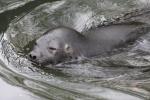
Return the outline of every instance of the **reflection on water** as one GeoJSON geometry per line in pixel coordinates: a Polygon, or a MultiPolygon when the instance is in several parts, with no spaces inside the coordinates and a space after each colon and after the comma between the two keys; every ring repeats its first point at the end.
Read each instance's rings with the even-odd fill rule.
{"type": "Polygon", "coordinates": [[[32,45],[32,41],[43,34],[46,30],[60,25],[67,26],[74,28],[79,31],[82,32],[93,27],[109,24],[112,22],[128,22],[132,21],[136,22],[140,22],[149,24],[150,15],[149,10],[149,0],[91,0],[62,0],[58,1],[52,0],[41,0],[37,1],[31,0],[25,0],[21,1],[15,0],[2,0],[0,3],[0,20],[2,24],[0,26],[0,31],[2,37],[0,43],[0,54],[1,52],[0,61],[0,90],[3,92],[0,92],[0,100],[13,100],[11,99],[20,100],[66,100],[150,100],[150,72],[149,68],[150,62],[150,45],[150,35],[148,34],[143,36],[135,42],[136,43],[128,47],[126,51],[119,52],[118,54],[108,56],[108,57],[92,59],[87,59],[83,61],[73,62],[69,64],[65,64],[61,66],[46,66],[38,67],[31,64],[31,62],[26,59],[25,55],[29,50],[32,45]]]}
{"type": "Polygon", "coordinates": [[[11,99],[16,100],[40,100],[42,99],[38,97],[32,94],[32,93],[25,90],[21,88],[10,85],[6,83],[2,80],[0,78],[0,91],[1,89],[0,95],[0,99],[3,100],[13,100],[11,99]]]}

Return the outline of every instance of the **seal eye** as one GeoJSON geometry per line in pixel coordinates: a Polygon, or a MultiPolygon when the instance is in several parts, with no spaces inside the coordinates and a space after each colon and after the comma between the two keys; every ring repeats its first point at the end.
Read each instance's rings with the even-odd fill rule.
{"type": "Polygon", "coordinates": [[[35,42],[34,45],[37,45],[37,42],[35,42]]]}
{"type": "Polygon", "coordinates": [[[50,50],[57,50],[57,49],[53,47],[49,47],[50,50]]]}

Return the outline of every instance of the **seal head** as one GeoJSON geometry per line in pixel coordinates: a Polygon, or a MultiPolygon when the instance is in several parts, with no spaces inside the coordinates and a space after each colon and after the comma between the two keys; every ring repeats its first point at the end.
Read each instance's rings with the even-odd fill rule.
{"type": "Polygon", "coordinates": [[[79,48],[80,47],[76,41],[77,39],[79,43],[82,39],[81,40],[79,39],[83,36],[79,36],[82,34],[78,34],[75,30],[67,28],[60,27],[62,28],[56,28],[52,30],[48,31],[48,33],[47,33],[38,39],[36,41],[32,51],[29,54],[29,59],[34,62],[40,64],[45,65],[50,63],[52,64],[56,64],[60,62],[61,62],[74,58],[78,55],[80,54],[77,51],[80,51],[79,48]],[[76,50],[76,51],[76,52],[73,51],[76,50]],[[76,49],[78,48],[78,50],[76,49]]]}

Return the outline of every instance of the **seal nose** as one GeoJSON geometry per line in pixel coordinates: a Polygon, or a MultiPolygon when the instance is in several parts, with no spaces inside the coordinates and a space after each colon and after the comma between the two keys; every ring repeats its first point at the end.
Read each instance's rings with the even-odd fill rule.
{"type": "Polygon", "coordinates": [[[29,56],[29,59],[34,60],[36,60],[37,56],[31,53],[27,56],[29,56]]]}

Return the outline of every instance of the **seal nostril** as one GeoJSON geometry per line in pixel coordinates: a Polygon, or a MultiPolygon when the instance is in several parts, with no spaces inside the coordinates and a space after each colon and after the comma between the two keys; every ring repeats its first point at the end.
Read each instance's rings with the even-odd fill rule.
{"type": "Polygon", "coordinates": [[[36,56],[31,54],[29,54],[29,58],[33,60],[37,59],[36,58],[36,56]]]}
{"type": "Polygon", "coordinates": [[[29,54],[29,58],[32,58],[32,56],[33,55],[29,54]]]}
{"type": "Polygon", "coordinates": [[[36,56],[32,56],[32,59],[35,60],[36,58],[36,56]]]}

